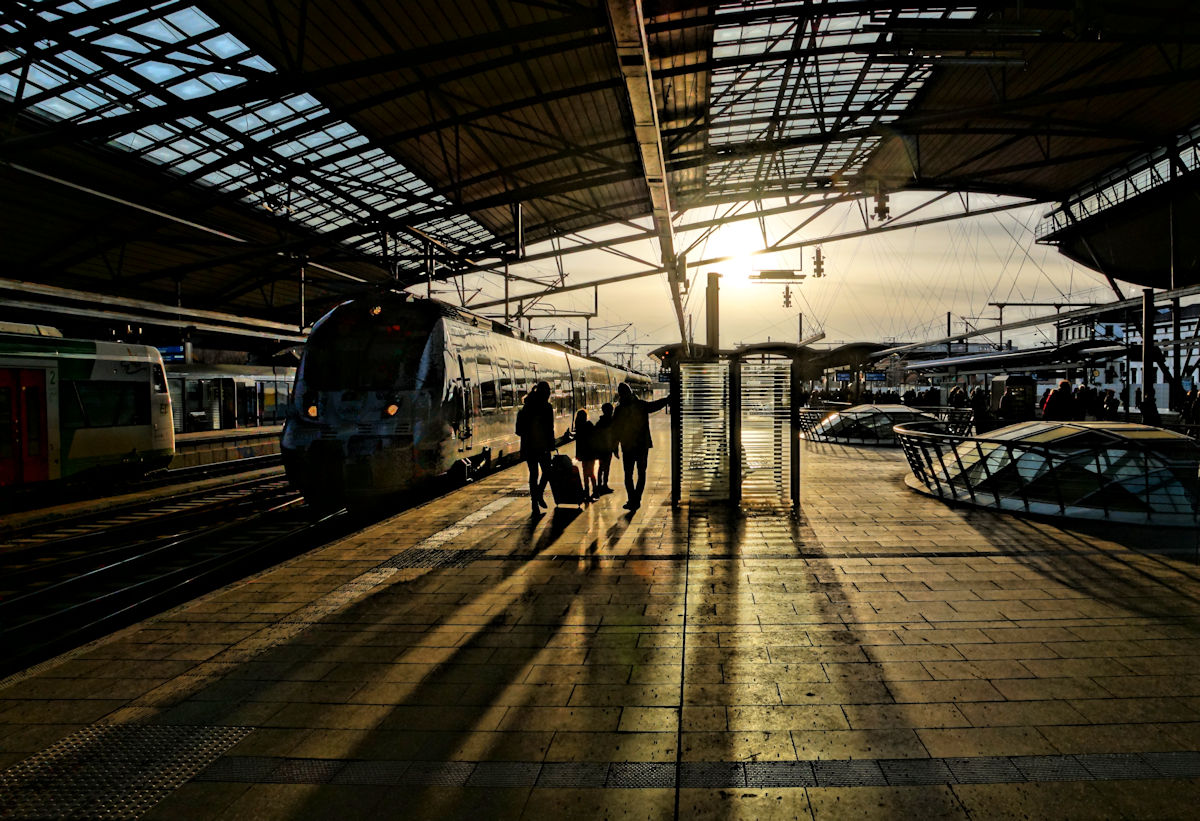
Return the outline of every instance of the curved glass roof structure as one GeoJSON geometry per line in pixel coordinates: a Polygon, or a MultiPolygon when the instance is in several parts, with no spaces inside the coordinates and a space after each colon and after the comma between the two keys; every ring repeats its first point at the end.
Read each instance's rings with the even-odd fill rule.
{"type": "Polygon", "coordinates": [[[895,425],[914,422],[939,422],[937,416],[901,404],[866,404],[851,407],[831,414],[805,434],[807,439],[819,441],[861,443],[892,445],[897,443],[892,430],[895,425]]]}
{"type": "Polygon", "coordinates": [[[1142,523],[1194,526],[1200,494],[1200,446],[1191,438],[1168,430],[1131,423],[1034,421],[1016,424],[990,432],[986,439],[966,439],[901,429],[897,433],[917,481],[927,490],[947,500],[962,501],[1000,509],[1051,515],[1142,523]]]}

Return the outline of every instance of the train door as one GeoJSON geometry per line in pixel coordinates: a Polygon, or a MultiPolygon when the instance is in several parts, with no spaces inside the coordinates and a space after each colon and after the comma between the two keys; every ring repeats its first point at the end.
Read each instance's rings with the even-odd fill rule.
{"type": "Polygon", "coordinates": [[[473,407],[471,383],[462,355],[457,356],[462,389],[457,397],[460,404],[460,416],[459,437],[462,450],[469,450],[471,446],[470,440],[473,434],[473,407]]]}
{"type": "Polygon", "coordinates": [[[0,485],[10,485],[49,480],[49,446],[47,435],[46,377],[44,370],[26,369],[2,369],[0,373],[0,485]]]}
{"type": "Polygon", "coordinates": [[[240,421],[238,416],[237,387],[234,379],[230,378],[215,379],[217,407],[213,426],[213,430],[233,428],[237,427],[240,421]]]}

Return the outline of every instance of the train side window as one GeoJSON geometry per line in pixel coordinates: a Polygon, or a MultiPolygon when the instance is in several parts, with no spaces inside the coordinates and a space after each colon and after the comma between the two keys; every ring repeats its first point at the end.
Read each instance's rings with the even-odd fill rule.
{"type": "Polygon", "coordinates": [[[149,385],[143,382],[97,381],[63,381],[60,403],[60,416],[63,427],[69,429],[108,427],[123,427],[149,424],[149,385]]]}
{"type": "Polygon", "coordinates": [[[277,390],[276,383],[269,381],[259,383],[259,407],[262,421],[265,425],[272,423],[276,420],[277,390]]]}
{"type": "Polygon", "coordinates": [[[498,392],[495,376],[490,358],[484,355],[478,355],[477,362],[481,406],[484,410],[498,408],[498,392]]]}
{"type": "Polygon", "coordinates": [[[507,359],[499,358],[496,363],[496,372],[498,384],[498,393],[499,405],[503,407],[511,407],[513,404],[513,382],[509,363],[507,359]]]}
{"type": "Polygon", "coordinates": [[[515,404],[520,405],[522,399],[527,393],[529,389],[525,364],[519,361],[513,361],[514,383],[514,390],[515,404]]]}

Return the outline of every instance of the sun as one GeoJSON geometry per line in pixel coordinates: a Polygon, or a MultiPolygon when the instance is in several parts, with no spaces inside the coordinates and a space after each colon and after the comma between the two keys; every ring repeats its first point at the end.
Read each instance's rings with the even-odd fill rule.
{"type": "Polygon", "coordinates": [[[749,277],[754,268],[756,260],[752,253],[763,248],[763,238],[754,221],[727,224],[719,228],[709,240],[706,257],[721,260],[708,268],[721,274],[728,284],[739,284],[749,282],[749,277]]]}

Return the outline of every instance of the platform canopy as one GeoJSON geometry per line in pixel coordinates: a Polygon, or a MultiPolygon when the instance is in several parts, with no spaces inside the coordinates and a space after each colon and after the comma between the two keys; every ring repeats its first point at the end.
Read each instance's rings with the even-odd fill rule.
{"type": "Polygon", "coordinates": [[[690,0],[403,0],[44,0],[0,3],[0,251],[5,262],[0,300],[14,304],[18,281],[42,284],[42,302],[81,303],[80,292],[296,324],[305,302],[309,319],[348,294],[500,267],[536,241],[605,244],[587,231],[613,225],[657,241],[662,270],[680,276],[675,231],[700,206],[782,197],[791,205],[913,189],[991,192],[1051,202],[1155,147],[1177,144],[1200,119],[1200,5],[1188,0],[1024,0],[966,3],[807,0],[701,3],[690,0]]]}

